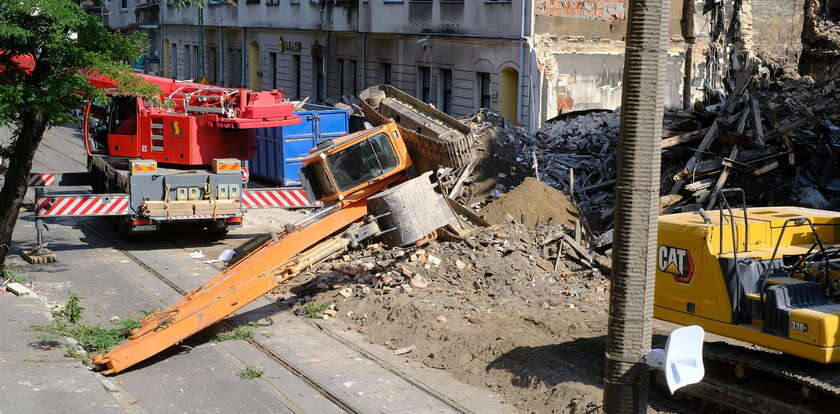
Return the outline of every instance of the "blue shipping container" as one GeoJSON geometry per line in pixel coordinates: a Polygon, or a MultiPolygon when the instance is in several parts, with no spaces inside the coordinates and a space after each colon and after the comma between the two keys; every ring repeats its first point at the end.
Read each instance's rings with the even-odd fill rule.
{"type": "Polygon", "coordinates": [[[323,140],[347,135],[349,130],[349,116],[347,111],[330,107],[306,104],[302,111],[296,112],[304,121],[300,124],[281,127],[261,128],[257,130],[257,142],[258,146],[256,154],[250,161],[250,175],[262,181],[283,186],[300,186],[299,172],[301,161],[317,143],[323,140]]]}

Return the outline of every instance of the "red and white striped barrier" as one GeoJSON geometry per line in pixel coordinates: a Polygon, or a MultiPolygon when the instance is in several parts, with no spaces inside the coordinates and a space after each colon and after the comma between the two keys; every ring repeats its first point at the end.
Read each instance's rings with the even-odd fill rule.
{"type": "Polygon", "coordinates": [[[130,204],[129,195],[96,195],[88,196],[68,195],[66,196],[48,196],[41,198],[37,198],[35,202],[36,208],[36,215],[41,216],[97,216],[124,215],[128,214],[130,204]]]}
{"type": "Polygon", "coordinates": [[[242,202],[246,209],[277,208],[287,208],[314,207],[307,201],[305,191],[301,189],[246,189],[242,195],[242,202]]]}
{"type": "Polygon", "coordinates": [[[58,174],[54,173],[30,173],[27,181],[27,185],[31,187],[36,186],[52,186],[56,184],[58,174]]]}

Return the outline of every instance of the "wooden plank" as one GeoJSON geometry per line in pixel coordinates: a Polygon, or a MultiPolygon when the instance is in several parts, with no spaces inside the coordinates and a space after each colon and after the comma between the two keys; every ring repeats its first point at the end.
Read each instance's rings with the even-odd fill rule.
{"type": "Polygon", "coordinates": [[[754,176],[758,176],[762,175],[779,167],[780,163],[776,160],[775,160],[753,171],[752,175],[754,176]]]}
{"type": "Polygon", "coordinates": [[[696,166],[699,163],[702,153],[706,151],[711,145],[717,133],[718,127],[717,119],[708,129],[705,136],[698,146],[693,156],[688,161],[684,169],[674,177],[676,181],[672,187],[670,194],[678,194],[684,184],[685,176],[689,174],[696,166]]]}
{"type": "Polygon", "coordinates": [[[707,133],[709,128],[704,128],[699,130],[663,139],[661,143],[661,148],[668,148],[684,144],[690,142],[692,142],[702,137],[707,133]]]}
{"type": "Polygon", "coordinates": [[[755,134],[755,140],[760,147],[765,145],[763,128],[761,115],[758,101],[754,96],[749,103],[751,103],[753,118],[753,122],[755,134]]]}
{"type": "MultiPolygon", "coordinates": [[[[706,208],[708,210],[712,209],[714,205],[717,200],[717,196],[725,184],[728,178],[731,168],[725,166],[714,188],[709,195],[709,201],[706,208]]],[[[732,160],[736,159],[739,150],[737,146],[734,146],[728,158],[732,160]]],[[[698,200],[698,202],[702,203],[702,200],[698,200]]]]}
{"type": "Polygon", "coordinates": [[[475,165],[475,161],[472,161],[465,167],[462,173],[456,182],[449,194],[449,198],[454,200],[459,197],[462,191],[462,187],[465,181],[469,176],[472,172],[475,165]]]}

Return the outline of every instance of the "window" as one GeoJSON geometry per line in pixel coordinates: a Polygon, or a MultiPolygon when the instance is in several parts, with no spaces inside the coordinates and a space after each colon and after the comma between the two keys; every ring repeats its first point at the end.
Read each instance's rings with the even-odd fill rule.
{"type": "Polygon", "coordinates": [[[129,135],[136,134],[137,108],[136,97],[118,96],[111,101],[108,130],[111,133],[129,135]]]}
{"type": "Polygon", "coordinates": [[[194,74],[193,78],[197,80],[204,75],[203,70],[203,63],[200,58],[201,58],[199,54],[198,46],[193,46],[193,52],[195,64],[194,74]]]}
{"type": "Polygon", "coordinates": [[[392,73],[391,68],[391,63],[381,62],[380,65],[379,76],[379,80],[380,84],[388,84],[388,85],[392,84],[391,73],[392,73]]]}
{"type": "Polygon", "coordinates": [[[338,76],[340,88],[339,93],[339,95],[345,95],[345,62],[343,59],[339,59],[338,62],[339,67],[338,68],[338,76]]]}
{"type": "Polygon", "coordinates": [[[210,66],[210,70],[206,71],[210,74],[210,83],[216,84],[216,76],[218,76],[218,71],[216,66],[216,62],[217,62],[219,58],[217,49],[214,47],[210,47],[210,56],[208,56],[208,63],[210,66]]]}
{"type": "Polygon", "coordinates": [[[172,63],[172,69],[171,71],[173,80],[178,78],[178,49],[177,44],[173,43],[172,46],[172,55],[171,59],[172,63]]]}
{"type": "Polygon", "coordinates": [[[439,94],[439,104],[442,111],[446,113],[451,113],[452,109],[452,69],[440,69],[438,82],[439,94]]]}
{"type": "Polygon", "coordinates": [[[190,45],[185,45],[184,48],[185,71],[185,75],[184,76],[186,80],[192,78],[192,63],[190,49],[190,45]]]}
{"type": "Polygon", "coordinates": [[[271,74],[271,89],[277,89],[277,53],[269,53],[269,70],[271,74]]]}
{"type": "Polygon", "coordinates": [[[246,4],[260,4],[260,0],[246,0],[246,4]]]}
{"type": "Polygon", "coordinates": [[[478,94],[478,98],[479,108],[491,108],[492,98],[490,92],[490,74],[485,72],[477,72],[478,94]]]}
{"type": "Polygon", "coordinates": [[[226,78],[225,86],[229,87],[234,86],[234,82],[236,82],[234,74],[234,67],[239,64],[235,57],[233,48],[228,48],[226,55],[227,58],[225,67],[222,68],[223,72],[225,72],[226,78]]]}
{"type": "Polygon", "coordinates": [[[120,5],[122,10],[123,9],[127,9],[128,7],[128,1],[126,0],[121,0],[120,5]]]}
{"type": "Polygon", "coordinates": [[[358,94],[358,85],[357,81],[358,75],[357,71],[358,69],[357,65],[357,61],[353,60],[352,63],[351,67],[352,69],[351,73],[352,77],[352,87],[353,93],[354,95],[358,94]]]}
{"type": "Polygon", "coordinates": [[[324,88],[325,84],[325,78],[323,70],[323,57],[314,57],[313,60],[315,75],[315,93],[317,101],[323,101],[325,92],[324,88]]]}
{"type": "Polygon", "coordinates": [[[419,78],[418,83],[419,90],[418,95],[423,102],[430,103],[431,101],[431,81],[430,68],[421,66],[418,69],[419,78]]]}
{"type": "Polygon", "coordinates": [[[301,55],[293,55],[293,67],[295,79],[295,99],[300,99],[302,94],[301,89],[301,55]]]}
{"type": "Polygon", "coordinates": [[[397,167],[398,160],[387,134],[381,133],[373,137],[365,140],[337,153],[327,156],[327,164],[340,191],[346,191],[379,177],[397,167]]]}

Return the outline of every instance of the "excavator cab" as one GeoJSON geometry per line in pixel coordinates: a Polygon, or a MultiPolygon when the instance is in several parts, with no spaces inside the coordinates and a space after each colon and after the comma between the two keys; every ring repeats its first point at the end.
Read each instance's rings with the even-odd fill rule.
{"type": "Polygon", "coordinates": [[[840,363],[840,298],[837,294],[840,281],[840,213],[796,207],[745,208],[739,213],[723,210],[721,214],[679,213],[660,217],[654,316],[658,318],[685,325],[696,324],[711,332],[780,351],[822,363],[840,363]]]}
{"type": "Polygon", "coordinates": [[[380,127],[366,130],[334,140],[322,141],[303,161],[304,165],[301,170],[305,189],[310,202],[333,202],[343,200],[352,194],[373,187],[378,187],[377,184],[392,181],[391,178],[404,175],[412,163],[405,144],[401,138],[396,124],[391,123],[380,127]]]}

